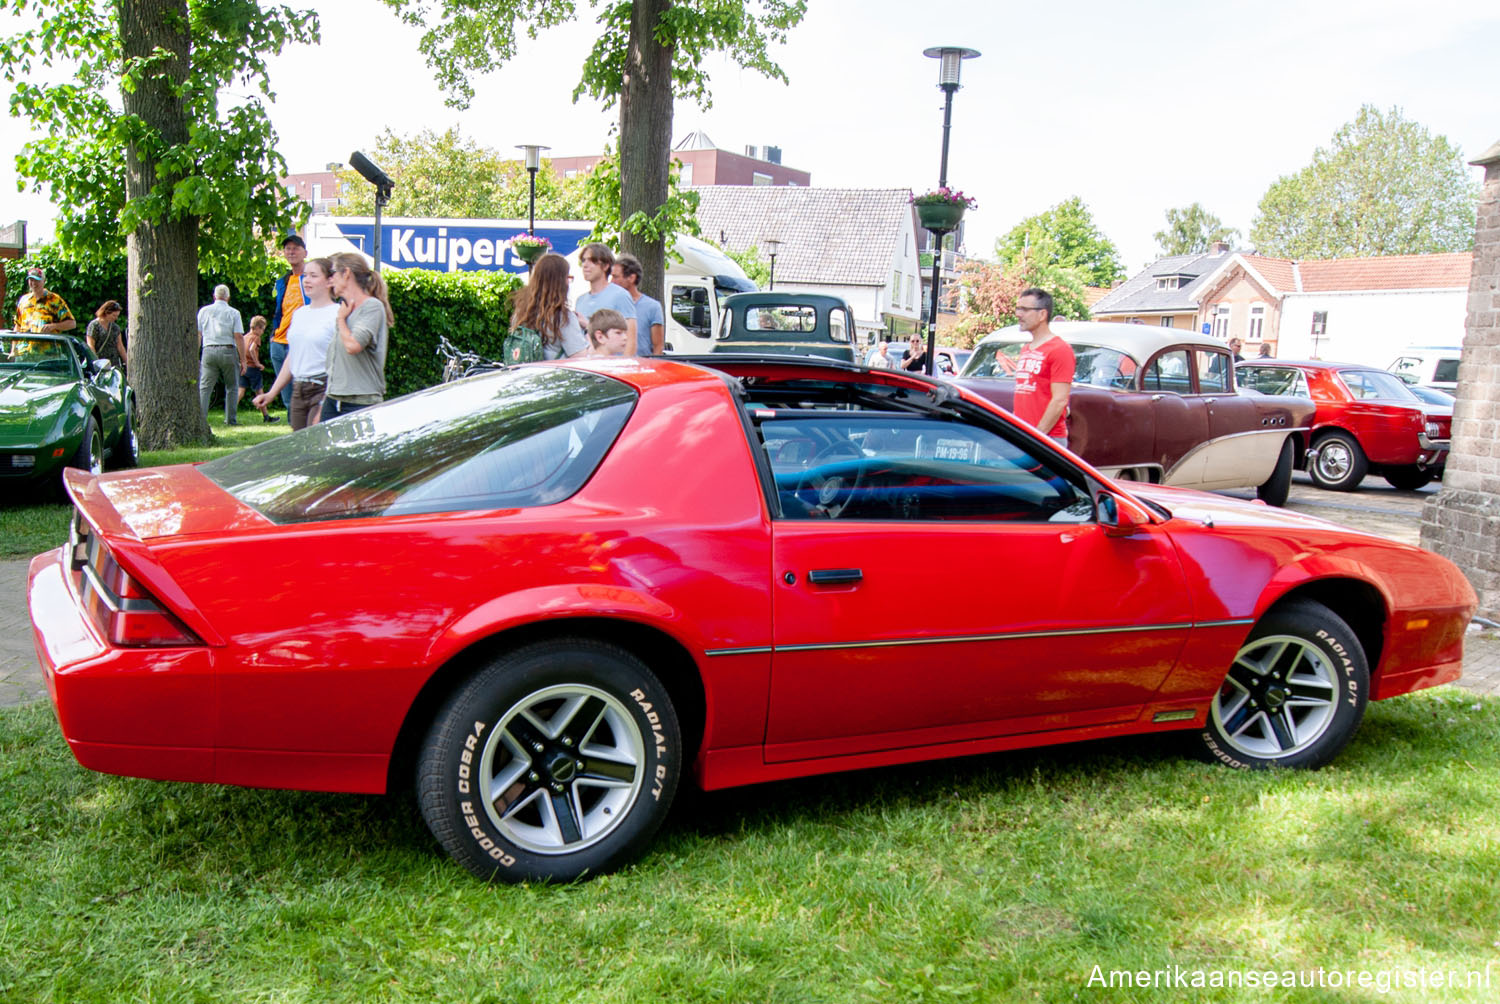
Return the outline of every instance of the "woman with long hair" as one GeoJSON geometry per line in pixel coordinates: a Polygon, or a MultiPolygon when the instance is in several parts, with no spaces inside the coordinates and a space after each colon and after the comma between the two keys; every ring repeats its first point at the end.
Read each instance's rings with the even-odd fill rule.
{"type": "Polygon", "coordinates": [[[125,373],[127,350],[126,337],[117,322],[122,312],[121,303],[108,299],[96,310],[94,319],[89,321],[86,328],[85,339],[89,347],[101,358],[108,359],[113,366],[125,373]]]}
{"type": "Polygon", "coordinates": [[[511,329],[526,327],[538,332],[542,339],[544,359],[554,359],[575,356],[587,350],[588,343],[581,326],[568,303],[568,278],[570,266],[564,257],[555,253],[546,253],[532,266],[528,282],[516,295],[512,308],[511,329]]]}
{"type": "Polygon", "coordinates": [[[384,367],[389,345],[389,327],[395,321],[384,281],[359,254],[346,252],[331,256],[333,292],[341,301],[336,317],[335,337],[327,350],[327,389],[320,409],[323,421],[382,402],[386,388],[384,367]]]}
{"type": "Polygon", "coordinates": [[[254,405],[259,408],[274,400],[290,382],[292,389],[288,411],[290,424],[294,431],[318,422],[328,379],[327,360],[335,335],[339,305],[332,301],[331,286],[333,265],[329,258],[314,258],[306,261],[303,267],[302,287],[307,299],[292,315],[287,334],[288,354],[270,389],[254,398],[254,405]]]}

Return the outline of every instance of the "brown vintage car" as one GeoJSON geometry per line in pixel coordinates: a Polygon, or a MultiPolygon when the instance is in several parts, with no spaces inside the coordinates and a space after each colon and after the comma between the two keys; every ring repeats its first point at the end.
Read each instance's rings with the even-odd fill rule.
{"type": "MultiPolygon", "coordinates": [[[[1055,321],[1050,327],[1073,347],[1077,363],[1069,413],[1070,448],[1103,472],[1116,477],[1207,490],[1255,487],[1260,498],[1273,505],[1285,504],[1292,470],[1304,462],[1315,406],[1309,399],[1241,391],[1236,387],[1232,354],[1222,342],[1181,330],[1119,323],[1055,321]]],[[[1010,410],[1013,404],[1015,360],[1029,337],[1014,326],[993,333],[980,342],[957,382],[1010,410]]]]}

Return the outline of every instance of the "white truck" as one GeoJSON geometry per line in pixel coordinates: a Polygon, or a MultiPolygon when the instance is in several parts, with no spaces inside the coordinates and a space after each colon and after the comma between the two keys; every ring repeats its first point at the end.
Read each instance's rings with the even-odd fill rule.
{"type": "MultiPolygon", "coordinates": [[[[527,231],[525,220],[383,217],[381,221],[381,268],[386,269],[418,268],[437,271],[503,271],[524,276],[528,267],[511,252],[510,239],[527,231]]],[[[732,293],[754,291],[757,287],[731,258],[713,245],[688,235],[678,236],[673,253],[668,252],[663,303],[668,352],[697,354],[711,352],[722,322],[721,300],[732,293]]],[[[310,218],[304,237],[311,257],[351,251],[372,257],[375,218],[320,215],[310,218]]],[[[574,263],[572,297],[587,289],[577,265],[578,249],[592,229],[591,223],[568,221],[536,221],[535,233],[550,240],[554,249],[574,263]]]]}

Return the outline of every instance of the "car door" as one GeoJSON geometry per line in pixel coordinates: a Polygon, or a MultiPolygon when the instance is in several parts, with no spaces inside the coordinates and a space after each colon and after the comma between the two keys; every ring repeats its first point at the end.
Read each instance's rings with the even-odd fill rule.
{"type": "Polygon", "coordinates": [[[1205,405],[1208,422],[1208,435],[1200,484],[1206,489],[1262,483],[1275,472],[1286,433],[1279,428],[1261,427],[1259,407],[1248,396],[1237,394],[1233,379],[1233,357],[1227,349],[1200,347],[1195,348],[1198,391],[1205,405]]]}
{"type": "Polygon", "coordinates": [[[1204,466],[1203,452],[1194,450],[1209,438],[1208,412],[1204,398],[1195,391],[1193,349],[1183,346],[1173,346],[1160,351],[1148,359],[1141,373],[1141,387],[1153,405],[1155,436],[1154,459],[1163,471],[1163,481],[1168,484],[1195,487],[1201,483],[1204,466]]]}
{"type": "Polygon", "coordinates": [[[1191,621],[1180,564],[1166,535],[1146,531],[1127,538],[1108,538],[1096,521],[1086,481],[1067,462],[1022,433],[943,418],[845,412],[761,422],[781,508],[773,523],[773,657],[765,756],[773,762],[852,754],[1134,719],[1174,665],[1191,621]]]}

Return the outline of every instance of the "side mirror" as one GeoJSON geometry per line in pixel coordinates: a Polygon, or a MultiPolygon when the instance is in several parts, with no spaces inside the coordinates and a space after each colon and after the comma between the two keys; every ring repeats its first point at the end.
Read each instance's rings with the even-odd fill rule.
{"type": "Polygon", "coordinates": [[[707,309],[705,305],[699,303],[695,303],[691,310],[690,322],[689,327],[696,331],[700,331],[709,328],[709,323],[707,309]]]}
{"type": "Polygon", "coordinates": [[[106,371],[112,367],[112,363],[107,359],[101,358],[95,358],[90,365],[91,370],[95,376],[101,375],[106,371]]]}
{"type": "Polygon", "coordinates": [[[1108,536],[1130,536],[1149,520],[1130,500],[1108,491],[1100,491],[1096,497],[1096,511],[1098,521],[1108,536]]]}
{"type": "Polygon", "coordinates": [[[693,303],[707,305],[708,301],[708,290],[702,287],[692,287],[690,294],[690,298],[693,303]]]}

